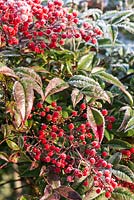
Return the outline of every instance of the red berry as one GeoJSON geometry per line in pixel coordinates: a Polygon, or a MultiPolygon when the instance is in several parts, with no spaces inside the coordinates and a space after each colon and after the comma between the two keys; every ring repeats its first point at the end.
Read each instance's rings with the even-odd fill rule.
{"type": "Polygon", "coordinates": [[[41,117],[45,117],[46,113],[47,112],[42,111],[40,114],[41,117]]]}
{"type": "Polygon", "coordinates": [[[96,164],[95,163],[95,159],[94,158],[90,158],[89,160],[92,165],[96,164]]]}
{"type": "Polygon", "coordinates": [[[108,190],[105,194],[106,199],[107,198],[111,198],[111,194],[108,190]]]}
{"type": "Polygon", "coordinates": [[[108,115],[108,111],[105,109],[104,108],[101,112],[103,116],[107,116],[108,115]]]}
{"type": "Polygon", "coordinates": [[[132,154],[134,154],[134,147],[133,147],[129,149],[132,154]]]}
{"type": "Polygon", "coordinates": [[[57,104],[54,100],[51,104],[52,107],[56,107],[57,105],[57,104]]]}
{"type": "Polygon", "coordinates": [[[86,104],[84,103],[83,102],[80,106],[80,107],[81,110],[85,110],[86,108],[86,104]]]}
{"type": "Polygon", "coordinates": [[[70,141],[73,141],[74,140],[74,136],[72,135],[70,135],[69,138],[70,141]]]}
{"type": "Polygon", "coordinates": [[[51,114],[47,114],[46,119],[49,121],[53,120],[52,119],[52,115],[51,114]]]}
{"type": "Polygon", "coordinates": [[[112,130],[112,123],[108,123],[107,128],[108,130],[112,130]]]}
{"type": "Polygon", "coordinates": [[[99,187],[96,191],[97,195],[98,194],[102,191],[101,190],[99,187]]]}
{"type": "Polygon", "coordinates": [[[45,158],[45,162],[49,163],[51,160],[50,156],[46,156],[45,158]]]}
{"type": "Polygon", "coordinates": [[[84,139],[85,141],[85,135],[83,134],[81,135],[80,135],[79,139],[83,141],[84,139]]]}
{"type": "Polygon", "coordinates": [[[47,129],[47,125],[46,124],[42,124],[41,129],[42,130],[46,130],[47,129]]]}
{"type": "Polygon", "coordinates": [[[57,108],[57,111],[62,111],[62,107],[61,106],[57,106],[56,110],[57,108]]]}
{"type": "Polygon", "coordinates": [[[77,116],[78,112],[77,114],[77,111],[72,111],[72,116],[75,116],[73,117],[77,116]]]}
{"type": "Polygon", "coordinates": [[[71,122],[68,126],[69,129],[72,130],[74,129],[74,124],[72,123],[71,122]]]}
{"type": "Polygon", "coordinates": [[[48,112],[50,111],[50,108],[49,107],[45,107],[45,111],[48,112]]]}
{"type": "Polygon", "coordinates": [[[109,156],[108,155],[108,153],[104,151],[103,153],[102,151],[102,156],[105,157],[109,156]]]}
{"type": "Polygon", "coordinates": [[[43,104],[40,102],[38,102],[37,105],[38,108],[43,108],[43,104]]]}
{"type": "Polygon", "coordinates": [[[89,184],[87,180],[83,182],[83,185],[86,187],[88,187],[89,184]]]}

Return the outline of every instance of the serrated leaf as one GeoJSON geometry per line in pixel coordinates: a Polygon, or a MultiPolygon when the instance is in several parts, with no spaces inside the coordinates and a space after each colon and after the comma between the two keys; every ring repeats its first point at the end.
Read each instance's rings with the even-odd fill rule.
{"type": "Polygon", "coordinates": [[[23,121],[25,118],[26,111],[25,104],[25,92],[22,84],[18,81],[17,80],[14,84],[13,90],[13,94],[17,107],[17,108],[20,112],[22,119],[23,121]]]}
{"type": "Polygon", "coordinates": [[[20,76],[25,77],[25,76],[29,78],[31,78],[36,82],[42,87],[42,81],[40,77],[33,69],[26,67],[19,67],[15,69],[17,75],[20,76]]]}
{"type": "Polygon", "coordinates": [[[66,186],[62,186],[58,188],[57,189],[58,193],[63,197],[69,200],[82,200],[82,199],[78,193],[70,187],[66,186]]]}
{"type": "Polygon", "coordinates": [[[69,85],[61,79],[59,78],[54,78],[51,80],[50,81],[46,88],[45,93],[45,97],[48,97],[46,96],[51,95],[58,92],[62,91],[67,88],[69,87],[69,85]]]}
{"type": "Polygon", "coordinates": [[[127,142],[123,140],[118,139],[114,139],[110,141],[104,146],[108,146],[107,145],[111,148],[118,149],[116,150],[125,149],[129,149],[133,146],[127,142]]]}
{"type": "Polygon", "coordinates": [[[129,100],[131,105],[133,105],[133,99],[129,92],[125,89],[124,85],[118,80],[120,79],[118,79],[111,74],[109,74],[103,71],[99,72],[97,72],[99,73],[95,75],[98,76],[104,80],[105,81],[118,87],[126,94],[129,100]]]}
{"type": "Polygon", "coordinates": [[[130,131],[128,130],[134,129],[134,117],[132,117],[128,122],[125,128],[125,132],[130,131]]]}
{"type": "Polygon", "coordinates": [[[91,71],[92,66],[91,65],[93,60],[94,54],[94,52],[90,52],[89,54],[85,55],[79,59],[81,60],[78,61],[78,65],[77,69],[80,70],[91,71]]]}
{"type": "Polygon", "coordinates": [[[126,188],[117,187],[112,193],[112,200],[114,198],[116,200],[134,200],[134,194],[132,193],[126,188]]]}
{"type": "Polygon", "coordinates": [[[112,170],[112,172],[115,176],[123,181],[124,181],[128,182],[133,183],[134,179],[134,174],[132,170],[128,167],[124,165],[122,165],[118,164],[114,166],[112,170]]]}
{"type": "Polygon", "coordinates": [[[17,77],[13,70],[6,66],[0,66],[0,74],[7,75],[5,76],[10,76],[16,78],[18,78],[18,75],[17,77]]]}
{"type": "Polygon", "coordinates": [[[74,109],[76,105],[82,100],[83,96],[83,95],[80,91],[80,89],[79,91],[76,87],[72,92],[71,94],[71,98],[73,105],[74,109]]]}
{"type": "Polygon", "coordinates": [[[105,124],[104,116],[102,115],[100,111],[94,108],[87,107],[87,118],[90,123],[91,127],[91,130],[92,128],[94,134],[95,134],[97,140],[101,143],[103,139],[104,136],[105,124]]]}
{"type": "Polygon", "coordinates": [[[10,148],[13,150],[19,150],[20,149],[18,145],[14,142],[10,140],[6,140],[7,144],[9,147],[10,148]]]}
{"type": "Polygon", "coordinates": [[[8,161],[8,157],[10,157],[4,152],[0,152],[0,159],[7,161],[8,161]]]}
{"type": "Polygon", "coordinates": [[[110,99],[108,95],[101,87],[98,82],[91,78],[86,76],[80,75],[76,75],[74,76],[69,80],[69,84],[72,86],[79,88],[81,88],[81,92],[84,94],[93,98],[100,99],[102,99],[109,102],[110,104],[110,99]]]}
{"type": "Polygon", "coordinates": [[[116,165],[117,164],[121,161],[122,157],[122,153],[118,152],[115,153],[110,157],[108,162],[112,164],[112,165],[116,165]]]}

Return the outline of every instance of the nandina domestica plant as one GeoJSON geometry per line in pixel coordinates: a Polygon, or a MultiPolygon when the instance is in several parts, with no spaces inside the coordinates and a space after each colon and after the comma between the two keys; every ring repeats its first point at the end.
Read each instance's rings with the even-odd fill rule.
{"type": "MultiPolygon", "coordinates": [[[[97,58],[99,50],[99,40],[105,40],[102,27],[94,19],[93,13],[83,19],[78,11],[73,10],[65,6],[61,0],[55,0],[45,3],[38,0],[0,0],[0,6],[1,62],[0,73],[2,109],[5,114],[1,119],[1,146],[0,159],[2,160],[1,169],[4,170],[8,165],[16,166],[20,178],[30,190],[22,191],[18,198],[20,200],[38,199],[42,200],[75,199],[83,200],[92,199],[112,199],[121,198],[121,193],[129,198],[133,199],[133,192],[121,189],[124,182],[128,184],[128,188],[132,189],[132,184],[134,177],[132,167],[125,166],[129,159],[133,160],[133,148],[131,144],[114,137],[114,133],[117,129],[116,123],[119,123],[111,110],[115,110],[113,103],[114,95],[106,89],[110,86],[104,88],[104,81],[114,85],[120,89],[132,108],[133,103],[133,99],[120,80],[107,72],[105,67],[101,67],[101,61],[97,58]]],[[[121,124],[121,129],[126,121],[121,124]]]]}

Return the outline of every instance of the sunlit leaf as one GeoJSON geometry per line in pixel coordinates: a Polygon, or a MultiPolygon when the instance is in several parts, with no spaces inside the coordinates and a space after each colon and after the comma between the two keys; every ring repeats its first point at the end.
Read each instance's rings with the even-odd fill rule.
{"type": "Polygon", "coordinates": [[[71,99],[73,104],[74,109],[76,105],[82,100],[83,96],[83,94],[79,92],[81,91],[76,88],[72,91],[71,95],[71,99]]]}
{"type": "Polygon", "coordinates": [[[132,147],[132,145],[125,141],[120,139],[114,139],[110,141],[105,145],[107,145],[111,148],[118,149],[116,150],[120,149],[118,150],[123,149],[128,149],[132,147]]]}
{"type": "Polygon", "coordinates": [[[18,145],[14,142],[10,140],[6,140],[7,144],[9,147],[10,148],[13,150],[19,150],[20,149],[18,145]]]}
{"type": "Polygon", "coordinates": [[[59,78],[54,78],[51,80],[50,81],[46,88],[45,93],[45,97],[48,97],[46,96],[51,95],[58,92],[62,91],[67,88],[69,87],[69,85],[61,79],[59,78]]]}
{"type": "Polygon", "coordinates": [[[14,98],[16,102],[17,108],[20,112],[22,119],[23,121],[25,118],[26,111],[25,102],[25,93],[23,85],[18,81],[16,81],[13,88],[13,92],[14,98]]]}
{"type": "Polygon", "coordinates": [[[121,161],[122,157],[122,153],[118,152],[115,153],[111,156],[110,157],[108,161],[109,162],[113,165],[117,164],[121,161]]]}
{"type": "Polygon", "coordinates": [[[87,118],[90,123],[92,129],[94,134],[95,134],[97,140],[101,143],[103,139],[104,136],[105,124],[104,116],[102,115],[100,111],[94,108],[87,107],[87,118]]]}
{"type": "Polygon", "coordinates": [[[134,174],[132,170],[128,167],[124,165],[123,165],[118,164],[114,166],[112,170],[113,174],[118,178],[124,181],[128,182],[133,183],[134,179],[134,174]]]}
{"type": "Polygon", "coordinates": [[[8,161],[8,157],[7,153],[3,152],[0,152],[0,159],[7,161],[8,161]]]}
{"type": "Polygon", "coordinates": [[[117,200],[133,200],[134,198],[134,194],[131,192],[126,188],[116,187],[118,188],[114,188],[116,189],[112,192],[112,199],[117,200]]]}
{"type": "Polygon", "coordinates": [[[18,75],[17,77],[13,70],[6,66],[0,66],[0,74],[7,75],[5,76],[10,76],[14,78],[18,78],[18,75]]]}

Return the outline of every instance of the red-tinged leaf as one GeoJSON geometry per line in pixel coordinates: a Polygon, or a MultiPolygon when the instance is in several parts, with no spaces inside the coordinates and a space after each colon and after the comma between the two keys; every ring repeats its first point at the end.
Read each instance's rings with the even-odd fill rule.
{"type": "Polygon", "coordinates": [[[126,127],[131,115],[132,108],[128,106],[123,107],[120,111],[123,111],[125,108],[125,112],[123,120],[119,128],[118,129],[119,132],[126,128],[126,127]],[[123,108],[124,108],[124,109],[123,110],[123,108]]]}
{"type": "Polygon", "coordinates": [[[25,67],[19,67],[15,69],[17,75],[20,76],[26,77],[32,79],[42,87],[42,81],[40,77],[33,69],[25,67]]]}
{"type": "Polygon", "coordinates": [[[81,94],[80,91],[76,88],[72,91],[71,98],[73,105],[74,109],[76,105],[82,100],[83,96],[82,92],[81,94]]]}
{"type": "Polygon", "coordinates": [[[69,200],[82,200],[82,199],[78,193],[70,187],[66,186],[62,186],[56,189],[58,190],[55,191],[58,191],[60,195],[69,200]]]}
{"type": "Polygon", "coordinates": [[[23,121],[25,118],[26,111],[25,104],[25,92],[23,86],[20,82],[16,81],[13,88],[13,92],[14,98],[16,102],[17,108],[19,111],[21,115],[23,121]]]}
{"type": "Polygon", "coordinates": [[[61,79],[59,78],[54,78],[51,80],[50,81],[46,88],[45,93],[45,97],[48,97],[46,96],[51,95],[58,92],[62,91],[67,88],[69,87],[69,85],[61,79]]]}
{"type": "Polygon", "coordinates": [[[43,102],[44,100],[44,94],[41,86],[36,82],[29,78],[25,77],[21,79],[21,82],[26,82],[27,83],[27,87],[31,87],[32,85],[33,91],[34,89],[37,93],[41,95],[43,102]]]}
{"type": "Polygon", "coordinates": [[[9,162],[16,163],[17,163],[20,156],[19,157],[18,153],[14,153],[12,154],[11,154],[9,158],[9,162]]]}
{"type": "Polygon", "coordinates": [[[104,136],[105,124],[104,116],[102,115],[100,111],[92,107],[93,108],[87,107],[87,118],[90,123],[91,127],[96,138],[101,144],[102,141],[104,136]]]}
{"type": "Polygon", "coordinates": [[[4,152],[0,152],[0,159],[7,161],[8,161],[8,155],[4,152]]]}
{"type": "Polygon", "coordinates": [[[5,76],[10,76],[16,78],[18,78],[18,75],[17,77],[13,70],[6,66],[2,66],[1,68],[0,66],[0,74],[7,75],[5,76]]]}
{"type": "Polygon", "coordinates": [[[45,189],[44,190],[44,194],[41,198],[40,200],[44,200],[50,198],[48,197],[52,196],[52,187],[50,185],[46,185],[45,189]]]}
{"type": "Polygon", "coordinates": [[[34,96],[33,85],[32,84],[28,84],[28,83],[25,79],[21,79],[21,83],[23,86],[25,93],[25,107],[26,111],[25,116],[25,120],[26,120],[31,112],[33,106],[34,96]]]}

